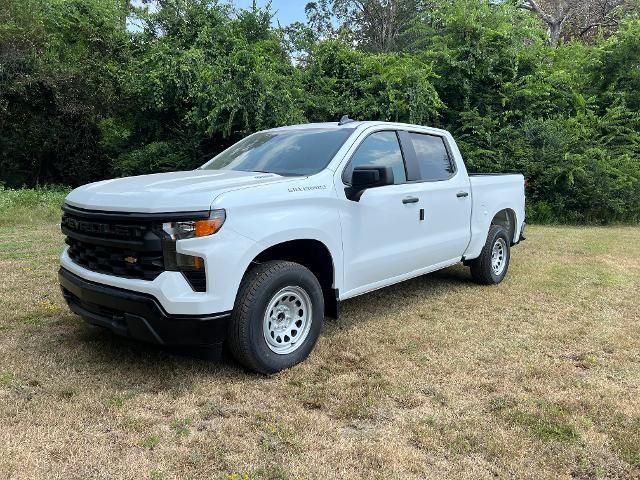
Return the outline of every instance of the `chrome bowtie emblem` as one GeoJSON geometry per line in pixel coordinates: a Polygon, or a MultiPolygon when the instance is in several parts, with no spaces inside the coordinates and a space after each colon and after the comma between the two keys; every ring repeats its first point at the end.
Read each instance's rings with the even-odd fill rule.
{"type": "Polygon", "coordinates": [[[137,263],[138,259],[136,257],[128,256],[124,258],[124,260],[126,263],[133,264],[137,263]]]}

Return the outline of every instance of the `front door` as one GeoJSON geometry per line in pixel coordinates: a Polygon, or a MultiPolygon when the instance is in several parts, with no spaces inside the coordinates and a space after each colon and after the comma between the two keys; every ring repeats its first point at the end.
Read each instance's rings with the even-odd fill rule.
{"type": "MultiPolygon", "coordinates": [[[[388,284],[411,272],[426,266],[428,255],[424,248],[424,232],[420,214],[424,183],[407,183],[406,168],[396,131],[378,131],[367,136],[357,148],[345,170],[346,177],[355,166],[391,166],[394,174],[394,184],[366,190],[358,201],[343,199],[340,210],[344,257],[344,295],[350,296],[388,284]]],[[[344,189],[341,181],[336,187],[344,189]]]]}

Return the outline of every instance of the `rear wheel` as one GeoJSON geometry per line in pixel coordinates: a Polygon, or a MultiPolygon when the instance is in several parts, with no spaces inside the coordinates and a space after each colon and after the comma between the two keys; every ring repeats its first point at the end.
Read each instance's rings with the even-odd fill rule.
{"type": "Polygon", "coordinates": [[[497,225],[491,225],[486,242],[479,257],[470,262],[471,272],[472,278],[478,283],[487,285],[498,284],[503,280],[507,273],[510,257],[510,244],[508,232],[503,226],[497,225]]]}
{"type": "Polygon", "coordinates": [[[322,289],[315,275],[305,267],[297,263],[285,261],[270,261],[252,268],[245,277],[240,288],[232,316],[229,335],[229,346],[235,358],[246,367],[258,372],[269,374],[291,367],[304,360],[312,350],[318,338],[324,316],[324,305],[322,289]]]}

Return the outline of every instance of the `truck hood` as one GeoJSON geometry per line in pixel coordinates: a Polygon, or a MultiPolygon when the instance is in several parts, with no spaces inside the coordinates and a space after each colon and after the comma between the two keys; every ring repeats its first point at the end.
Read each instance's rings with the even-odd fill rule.
{"type": "Polygon", "coordinates": [[[65,200],[67,204],[80,208],[95,210],[149,213],[199,211],[209,209],[212,202],[219,194],[233,189],[288,180],[276,174],[222,170],[193,170],[120,178],[92,183],[73,190],[65,200]]]}

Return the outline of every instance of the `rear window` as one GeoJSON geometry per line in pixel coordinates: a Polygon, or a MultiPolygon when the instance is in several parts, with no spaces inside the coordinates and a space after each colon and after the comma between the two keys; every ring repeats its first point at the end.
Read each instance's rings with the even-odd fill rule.
{"type": "Polygon", "coordinates": [[[346,128],[302,129],[258,132],[249,136],[230,147],[200,168],[210,170],[229,170],[271,173],[287,176],[303,176],[315,174],[323,170],[354,130],[346,128]]]}
{"type": "Polygon", "coordinates": [[[409,133],[412,144],[415,151],[419,167],[420,180],[427,181],[434,181],[445,180],[451,177],[455,171],[453,164],[449,155],[442,137],[432,135],[415,133],[409,133]]]}

